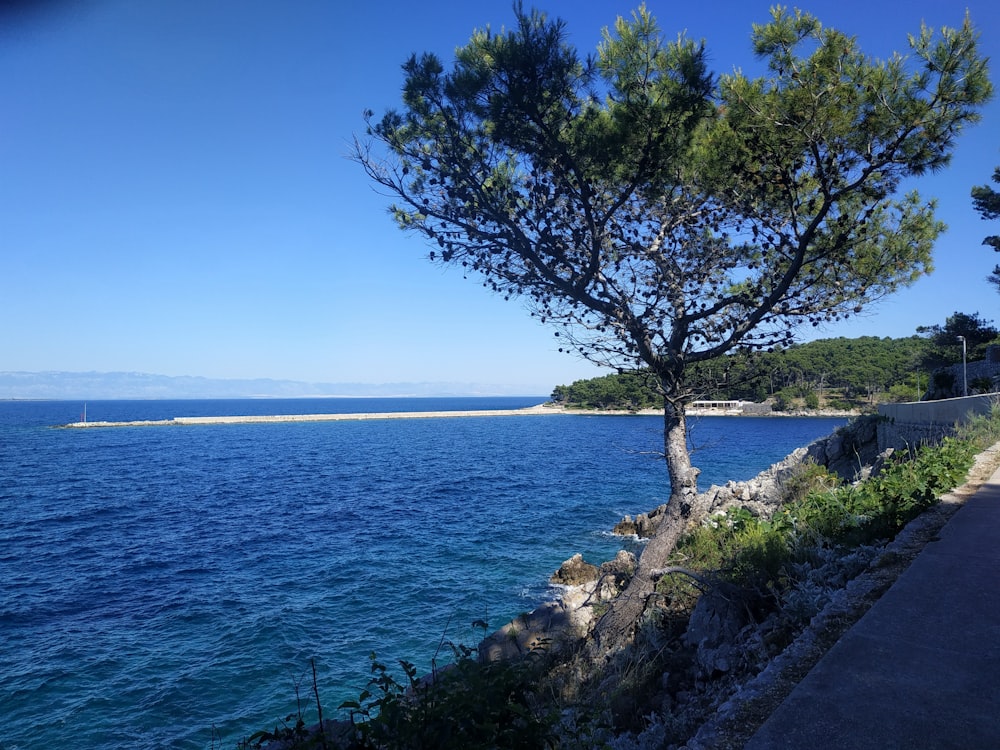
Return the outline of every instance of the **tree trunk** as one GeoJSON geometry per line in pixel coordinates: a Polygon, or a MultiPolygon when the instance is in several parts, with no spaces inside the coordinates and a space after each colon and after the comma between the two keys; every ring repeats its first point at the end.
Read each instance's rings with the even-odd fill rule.
{"type": "Polygon", "coordinates": [[[624,591],[612,601],[607,611],[596,624],[591,654],[595,658],[604,657],[621,649],[633,639],[648,600],[655,587],[652,572],[665,566],[679,539],[692,522],[699,522],[706,511],[697,505],[697,478],[700,471],[691,465],[687,444],[685,412],[683,404],[664,403],[664,449],[671,486],[671,493],[667,510],[640,556],[635,574],[624,591]]]}

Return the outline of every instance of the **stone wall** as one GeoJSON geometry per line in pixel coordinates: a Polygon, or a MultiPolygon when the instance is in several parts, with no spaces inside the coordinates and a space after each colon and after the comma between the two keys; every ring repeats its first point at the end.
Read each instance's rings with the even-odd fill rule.
{"type": "Polygon", "coordinates": [[[767,402],[760,403],[750,402],[743,402],[742,407],[742,414],[746,416],[764,416],[772,414],[772,405],[767,402]]]}
{"type": "Polygon", "coordinates": [[[989,413],[994,403],[1000,402],[1000,392],[973,396],[938,400],[904,403],[882,404],[877,408],[881,419],[878,426],[878,446],[880,451],[890,447],[896,449],[939,441],[944,437],[954,434],[956,426],[965,422],[971,416],[989,413]]]}
{"type": "Polygon", "coordinates": [[[936,399],[962,396],[963,392],[963,386],[967,386],[969,393],[974,393],[978,390],[982,390],[981,386],[985,380],[991,381],[990,391],[996,391],[1000,385],[1000,346],[993,345],[986,348],[985,360],[968,362],[964,367],[961,363],[942,368],[936,372],[928,390],[928,397],[936,399]],[[947,375],[942,380],[939,375],[947,375]],[[963,382],[964,377],[968,382],[963,382]]]}

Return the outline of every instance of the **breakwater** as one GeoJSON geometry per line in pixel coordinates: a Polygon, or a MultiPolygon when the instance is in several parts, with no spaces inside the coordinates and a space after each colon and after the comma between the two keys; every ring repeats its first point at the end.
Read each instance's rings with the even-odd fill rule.
{"type": "Polygon", "coordinates": [[[61,425],[66,428],[80,428],[199,425],[310,422],[438,418],[554,415],[568,413],[561,409],[539,406],[515,409],[447,411],[427,411],[305,414],[264,415],[202,416],[178,417],[160,420],[102,421],[81,421],[61,425]]]}

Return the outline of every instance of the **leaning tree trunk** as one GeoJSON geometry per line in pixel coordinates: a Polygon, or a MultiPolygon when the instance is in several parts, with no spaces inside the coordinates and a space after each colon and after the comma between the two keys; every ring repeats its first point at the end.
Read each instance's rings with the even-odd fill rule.
{"type": "Polygon", "coordinates": [[[688,450],[684,405],[665,402],[664,413],[664,447],[671,487],[670,499],[666,511],[639,558],[636,572],[623,592],[611,602],[610,607],[595,626],[592,656],[602,657],[619,650],[632,641],[649,598],[655,589],[654,571],[663,568],[681,536],[691,523],[699,520],[706,510],[696,505],[698,468],[692,467],[688,450]]]}

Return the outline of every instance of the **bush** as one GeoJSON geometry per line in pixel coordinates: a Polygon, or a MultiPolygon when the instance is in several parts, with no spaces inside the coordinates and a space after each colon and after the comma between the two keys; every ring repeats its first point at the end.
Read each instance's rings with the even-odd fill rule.
{"type": "Polygon", "coordinates": [[[406,675],[406,685],[398,683],[372,653],[372,680],[357,701],[344,702],[340,708],[349,710],[355,730],[352,748],[436,748],[460,750],[495,748],[541,748],[553,745],[556,716],[539,709],[532,690],[538,675],[539,657],[518,661],[481,663],[473,657],[474,650],[455,646],[457,661],[429,679],[420,679],[414,666],[407,662],[400,662],[406,675]]]}
{"type": "Polygon", "coordinates": [[[785,510],[795,518],[796,525],[835,542],[855,545],[892,537],[907,523],[937,501],[940,495],[960,484],[972,463],[977,448],[972,441],[948,437],[939,445],[920,448],[912,460],[899,460],[885,468],[878,476],[856,485],[835,488],[829,491],[813,492],[785,510]]]}
{"type": "Polygon", "coordinates": [[[969,382],[970,394],[983,394],[992,392],[994,389],[994,385],[992,379],[988,377],[977,377],[969,382]]]}

